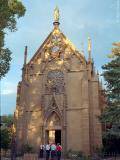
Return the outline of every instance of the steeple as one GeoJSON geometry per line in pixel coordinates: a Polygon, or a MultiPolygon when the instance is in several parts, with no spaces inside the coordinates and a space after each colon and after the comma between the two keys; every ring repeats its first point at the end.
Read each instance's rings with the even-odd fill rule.
{"type": "Polygon", "coordinates": [[[56,8],[54,10],[54,20],[53,24],[55,27],[59,26],[60,23],[59,22],[60,16],[59,9],[56,5],[56,8]]]}
{"type": "Polygon", "coordinates": [[[92,46],[91,39],[92,38],[88,37],[88,52],[89,56],[88,54],[88,60],[91,61],[91,50],[92,46]]]}
{"type": "Polygon", "coordinates": [[[24,57],[24,67],[26,65],[27,61],[27,46],[25,46],[24,57]]]}

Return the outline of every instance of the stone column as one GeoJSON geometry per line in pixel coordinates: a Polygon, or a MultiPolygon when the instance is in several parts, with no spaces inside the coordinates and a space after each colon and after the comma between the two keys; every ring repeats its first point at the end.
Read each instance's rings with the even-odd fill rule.
{"type": "Polygon", "coordinates": [[[87,74],[85,71],[84,75],[85,74],[83,79],[82,80],[82,105],[81,116],[82,116],[81,120],[82,126],[81,130],[82,134],[82,143],[83,149],[86,154],[90,154],[90,146],[89,131],[89,99],[88,95],[89,97],[88,92],[88,82],[86,74],[87,74]]]}

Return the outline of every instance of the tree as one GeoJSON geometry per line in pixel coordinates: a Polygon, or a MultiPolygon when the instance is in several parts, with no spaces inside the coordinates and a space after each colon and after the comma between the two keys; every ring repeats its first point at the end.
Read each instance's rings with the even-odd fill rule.
{"type": "Polygon", "coordinates": [[[106,82],[106,90],[107,102],[107,106],[101,117],[101,121],[107,125],[106,131],[104,134],[104,140],[105,144],[108,144],[108,140],[110,143],[112,145],[108,147],[110,148],[114,148],[114,150],[116,150],[120,152],[120,145],[118,146],[119,143],[117,142],[120,142],[120,43],[115,43],[113,44],[114,46],[112,50],[112,54],[109,57],[113,59],[108,63],[103,66],[102,67],[104,71],[103,74],[104,78],[106,82]]]}
{"type": "Polygon", "coordinates": [[[12,115],[7,115],[3,116],[0,116],[1,124],[0,130],[1,134],[0,144],[0,148],[4,150],[5,152],[5,154],[7,150],[10,149],[11,145],[12,135],[12,127],[14,119],[14,116],[12,115]],[[2,125],[3,124],[5,125],[2,125]]]}
{"type": "Polygon", "coordinates": [[[10,147],[12,136],[11,130],[7,128],[3,128],[5,129],[1,129],[1,143],[0,146],[2,150],[3,148],[6,152],[10,147]]]}
{"type": "Polygon", "coordinates": [[[115,46],[112,50],[112,54],[108,57],[112,58],[112,61],[107,64],[106,64],[103,66],[102,67],[104,71],[103,75],[106,82],[106,93],[108,100],[108,106],[103,114],[102,119],[102,120],[113,124],[120,123],[120,43],[114,43],[115,46]]]}
{"type": "Polygon", "coordinates": [[[22,148],[22,152],[23,154],[26,153],[33,153],[34,152],[33,147],[32,145],[28,144],[23,144],[22,148]]]}
{"type": "Polygon", "coordinates": [[[26,10],[24,6],[21,1],[15,0],[0,0],[0,78],[4,77],[7,72],[9,71],[11,58],[11,52],[8,48],[4,48],[5,42],[4,44],[4,40],[7,29],[11,31],[12,32],[16,31],[17,30],[16,25],[17,21],[16,23],[17,18],[19,18],[23,16],[24,16],[26,10]]]}
{"type": "Polygon", "coordinates": [[[13,124],[14,120],[14,116],[11,114],[3,116],[1,116],[1,118],[2,123],[3,123],[7,126],[5,127],[9,127],[13,124]]]}

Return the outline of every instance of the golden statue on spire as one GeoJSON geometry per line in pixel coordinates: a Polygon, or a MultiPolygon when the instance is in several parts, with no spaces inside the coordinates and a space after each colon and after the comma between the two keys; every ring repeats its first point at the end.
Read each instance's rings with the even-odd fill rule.
{"type": "Polygon", "coordinates": [[[59,9],[56,5],[56,8],[54,10],[54,22],[59,22],[60,14],[59,13],[59,9]]]}
{"type": "Polygon", "coordinates": [[[92,38],[88,37],[88,52],[91,52],[91,47],[92,49],[91,44],[91,39],[92,38]]]}
{"type": "Polygon", "coordinates": [[[88,37],[88,50],[89,58],[87,59],[91,60],[91,54],[92,44],[91,39],[92,38],[88,37]]]}

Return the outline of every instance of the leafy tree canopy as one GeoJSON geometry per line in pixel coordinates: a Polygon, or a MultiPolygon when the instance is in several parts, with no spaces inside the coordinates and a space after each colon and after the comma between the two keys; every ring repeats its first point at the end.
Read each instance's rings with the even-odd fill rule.
{"type": "Polygon", "coordinates": [[[2,123],[5,123],[7,127],[8,127],[12,125],[14,121],[14,116],[10,114],[10,115],[1,116],[1,119],[2,123]]]}
{"type": "Polygon", "coordinates": [[[7,72],[9,71],[11,58],[11,52],[8,48],[4,48],[5,43],[4,42],[5,35],[7,30],[5,29],[11,30],[9,31],[13,32],[17,30],[16,26],[17,20],[17,18],[19,18],[23,16],[24,16],[26,10],[24,6],[21,1],[15,0],[0,0],[0,78],[4,77],[7,72]]]}
{"type": "Polygon", "coordinates": [[[1,124],[0,133],[1,131],[0,148],[1,148],[7,151],[9,148],[10,150],[11,145],[12,135],[12,125],[14,121],[14,116],[12,115],[3,115],[5,116],[0,116],[1,124]],[[2,124],[5,124],[5,126],[2,126],[2,124]]]}
{"type": "Polygon", "coordinates": [[[113,152],[120,153],[120,42],[118,43],[114,43],[114,48],[113,46],[112,52],[109,56],[110,59],[111,57],[111,61],[102,67],[104,71],[103,74],[104,78],[106,82],[106,95],[108,99],[107,100],[107,106],[101,117],[101,121],[107,125],[106,130],[103,134],[103,141],[104,151],[107,152],[113,152]]]}
{"type": "Polygon", "coordinates": [[[10,147],[12,136],[12,131],[11,133],[10,129],[6,128],[5,129],[1,129],[1,141],[0,148],[5,149],[3,150],[8,150],[10,147]]]}
{"type": "Polygon", "coordinates": [[[112,49],[112,53],[109,57],[113,59],[108,63],[106,64],[102,67],[104,71],[103,75],[106,82],[106,93],[108,100],[108,104],[105,110],[105,111],[102,116],[102,121],[104,122],[108,122],[112,124],[119,124],[120,126],[120,43],[114,43],[115,47],[112,49]]]}

